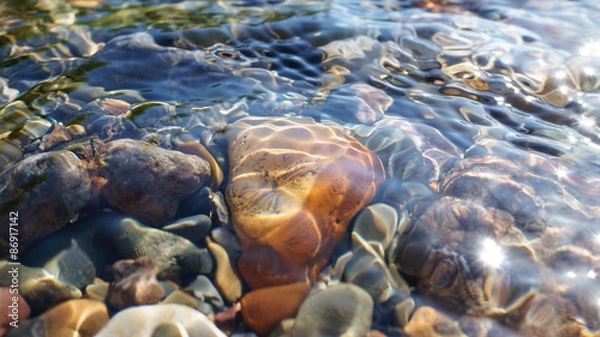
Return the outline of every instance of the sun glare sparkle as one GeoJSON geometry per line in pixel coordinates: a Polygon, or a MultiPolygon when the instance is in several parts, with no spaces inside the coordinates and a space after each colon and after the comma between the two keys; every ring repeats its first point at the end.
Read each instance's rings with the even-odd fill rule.
{"type": "Polygon", "coordinates": [[[505,255],[502,247],[498,244],[491,238],[485,238],[482,243],[482,247],[479,254],[479,258],[482,263],[486,266],[491,268],[496,269],[500,268],[503,264],[505,260],[505,255]]]}
{"type": "Polygon", "coordinates": [[[569,90],[570,91],[568,86],[560,86],[559,89],[562,94],[565,95],[569,94],[569,90]]]}
{"type": "Polygon", "coordinates": [[[559,70],[554,74],[554,78],[558,80],[565,80],[567,77],[568,76],[566,71],[564,70],[559,70]]]}
{"type": "Polygon", "coordinates": [[[600,234],[594,234],[594,242],[599,245],[600,245],[600,234]]]}
{"type": "Polygon", "coordinates": [[[575,272],[571,271],[570,271],[566,273],[566,276],[570,278],[576,278],[577,276],[575,272]]]}
{"type": "Polygon", "coordinates": [[[564,179],[568,176],[569,170],[563,167],[559,167],[555,169],[555,173],[556,173],[558,179],[564,179]]]}
{"type": "Polygon", "coordinates": [[[592,118],[583,115],[579,117],[578,125],[584,128],[592,128],[596,126],[596,121],[592,118]]]}
{"type": "Polygon", "coordinates": [[[600,40],[593,40],[595,41],[590,41],[585,43],[584,45],[580,47],[579,52],[579,54],[583,56],[596,57],[600,57],[600,40]]]}
{"type": "Polygon", "coordinates": [[[595,279],[597,275],[595,271],[594,270],[590,270],[587,274],[587,277],[591,279],[595,279]]]}

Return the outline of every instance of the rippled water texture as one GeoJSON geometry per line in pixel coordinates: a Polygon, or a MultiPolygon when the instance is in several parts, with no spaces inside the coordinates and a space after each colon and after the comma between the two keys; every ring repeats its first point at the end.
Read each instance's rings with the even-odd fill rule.
{"type": "MultiPolygon", "coordinates": [[[[112,205],[143,220],[182,217],[211,211],[193,209],[176,191],[171,191],[173,207],[154,199],[130,212],[117,201],[97,205],[94,211],[85,203],[96,180],[73,183],[79,169],[67,149],[87,163],[97,155],[80,149],[86,144],[131,137],[172,149],[181,134],[204,145],[214,158],[211,168],[219,166],[228,178],[227,148],[220,136],[231,123],[246,116],[304,116],[326,125],[341,128],[381,158],[387,177],[372,204],[354,220],[343,243],[336,250],[320,278],[353,283],[365,289],[374,300],[372,328],[390,336],[597,336],[600,332],[600,23],[600,3],[596,0],[406,0],[356,1],[332,0],[230,1],[4,0],[0,4],[0,172],[40,152],[55,153],[74,176],[62,175],[53,190],[71,194],[73,208],[48,210],[48,221],[76,221],[92,221],[98,209],[112,205]],[[165,210],[143,213],[158,204],[165,210]]],[[[300,310],[295,331],[306,331],[300,322],[311,317],[300,310]]],[[[193,252],[206,259],[205,239],[193,252]]],[[[5,175],[0,191],[12,188],[5,175]]],[[[102,276],[102,264],[95,259],[97,275],[102,276]]],[[[4,204],[3,217],[16,205],[4,204]]],[[[214,201],[213,191],[198,195],[214,201]]],[[[224,178],[211,178],[215,188],[224,178]]]]}

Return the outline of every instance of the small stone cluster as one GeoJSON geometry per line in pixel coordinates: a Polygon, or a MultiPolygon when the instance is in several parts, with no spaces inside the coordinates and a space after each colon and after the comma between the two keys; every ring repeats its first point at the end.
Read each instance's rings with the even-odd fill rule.
{"type": "MultiPolygon", "coordinates": [[[[20,289],[23,304],[22,319],[32,314],[18,329],[11,330],[7,336],[27,335],[35,329],[42,329],[46,336],[69,336],[68,331],[84,336],[129,336],[122,329],[127,328],[143,335],[222,336],[233,327],[223,315],[240,310],[245,325],[260,335],[298,336],[327,330],[331,319],[355,321],[351,326],[340,325],[338,333],[364,334],[370,329],[373,300],[364,289],[350,284],[313,287],[335,246],[342,241],[355,214],[370,202],[385,177],[381,161],[362,145],[339,129],[299,118],[244,118],[233,124],[224,133],[229,144],[229,180],[224,196],[219,190],[223,177],[220,165],[200,143],[180,138],[168,149],[143,140],[126,139],[100,140],[91,137],[89,144],[64,150],[52,150],[34,154],[11,166],[0,175],[3,182],[0,197],[5,208],[36,217],[23,219],[21,280],[20,289]],[[70,320],[59,323],[55,317],[68,314],[70,320]]],[[[9,280],[0,277],[0,286],[8,286],[9,280]]],[[[4,272],[9,266],[5,260],[0,268],[4,272]]]]}

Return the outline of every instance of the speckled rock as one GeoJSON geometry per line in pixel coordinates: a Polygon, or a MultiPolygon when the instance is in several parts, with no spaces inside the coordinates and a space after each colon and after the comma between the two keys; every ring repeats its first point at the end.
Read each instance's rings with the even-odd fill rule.
{"type": "Polygon", "coordinates": [[[29,337],[33,336],[48,337],[93,337],[109,320],[107,309],[104,303],[99,301],[86,299],[78,299],[65,302],[53,308],[39,316],[26,321],[17,329],[13,329],[8,335],[8,337],[29,337]]]}
{"type": "Polygon", "coordinates": [[[107,297],[107,302],[112,306],[119,309],[137,305],[152,304],[156,304],[166,296],[162,287],[158,282],[156,277],[158,270],[156,263],[150,257],[141,257],[135,260],[121,260],[114,263],[112,268],[114,280],[109,289],[107,297]]]}
{"type": "Polygon", "coordinates": [[[176,304],[159,304],[151,306],[140,306],[127,309],[120,312],[110,320],[110,321],[95,337],[149,337],[158,336],[154,332],[158,329],[163,329],[164,324],[180,324],[185,330],[190,337],[226,337],[206,316],[198,311],[184,305],[176,304]]]}
{"type": "Polygon", "coordinates": [[[338,129],[318,124],[309,119],[261,118],[242,118],[228,129],[230,170],[226,198],[231,212],[235,230],[244,249],[238,264],[238,268],[243,278],[253,289],[296,282],[314,282],[329,256],[334,246],[341,241],[353,216],[372,199],[384,178],[383,166],[378,158],[358,142],[338,129]]]}
{"type": "Polygon", "coordinates": [[[2,249],[0,255],[7,254],[10,219],[9,214],[17,215],[15,219],[18,224],[20,250],[26,247],[31,241],[61,228],[77,219],[80,211],[94,196],[91,186],[91,181],[85,166],[73,153],[66,151],[58,151],[33,155],[12,166],[0,174],[0,209],[5,216],[1,222],[0,231],[0,245],[2,249]]]}
{"type": "Polygon", "coordinates": [[[173,219],[180,201],[186,196],[198,190],[209,182],[211,175],[210,165],[200,157],[162,148],[150,143],[129,139],[120,139],[103,144],[98,150],[98,154],[94,161],[90,164],[91,170],[105,199],[113,206],[128,214],[135,216],[148,224],[157,225],[164,224],[173,219]]]}
{"type": "Polygon", "coordinates": [[[158,266],[158,278],[178,281],[182,278],[200,273],[211,273],[214,263],[206,248],[200,249],[187,239],[165,231],[148,227],[131,218],[126,218],[106,229],[106,234],[121,256],[128,259],[135,259],[145,256],[152,258],[158,266]]]}

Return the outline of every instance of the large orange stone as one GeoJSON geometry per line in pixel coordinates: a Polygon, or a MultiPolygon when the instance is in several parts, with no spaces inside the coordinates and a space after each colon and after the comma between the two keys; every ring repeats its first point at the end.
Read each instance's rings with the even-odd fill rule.
{"type": "Polygon", "coordinates": [[[252,289],[300,282],[313,283],[328,259],[334,247],[342,240],[352,218],[372,200],[385,175],[380,159],[357,141],[337,128],[319,124],[309,119],[300,119],[250,117],[235,122],[228,130],[230,171],[226,197],[232,215],[233,225],[243,247],[243,252],[238,264],[240,274],[252,289]]]}

